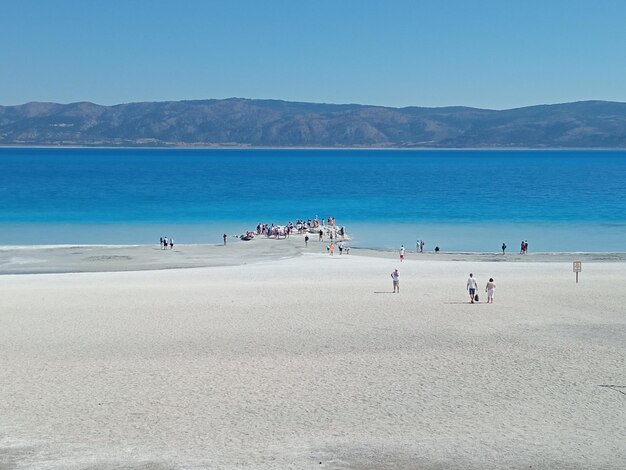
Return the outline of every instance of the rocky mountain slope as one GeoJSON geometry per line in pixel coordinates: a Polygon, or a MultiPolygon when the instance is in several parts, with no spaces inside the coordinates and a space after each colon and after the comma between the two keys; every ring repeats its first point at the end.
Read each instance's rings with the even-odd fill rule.
{"type": "Polygon", "coordinates": [[[170,102],[150,102],[102,106],[86,102],[63,104],[33,102],[17,106],[0,106],[0,145],[22,145],[47,146],[66,145],[89,146],[221,146],[296,147],[503,148],[626,148],[626,103],[592,101],[527,107],[507,110],[489,110],[461,107],[428,108],[412,107],[400,108],[360,105],[316,104],[268,100],[226,99],[170,102]]]}

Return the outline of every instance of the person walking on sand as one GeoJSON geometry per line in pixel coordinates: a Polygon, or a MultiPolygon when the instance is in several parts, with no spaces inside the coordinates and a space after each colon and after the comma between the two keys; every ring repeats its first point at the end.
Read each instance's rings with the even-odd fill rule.
{"type": "Polygon", "coordinates": [[[173,249],[174,245],[174,242],[173,238],[170,238],[169,242],[170,250],[173,249]]]}
{"type": "Polygon", "coordinates": [[[304,238],[305,243],[305,247],[308,247],[308,243],[309,239],[308,233],[306,236],[305,234],[305,240],[304,238]]]}
{"type": "Polygon", "coordinates": [[[505,251],[507,247],[505,243],[503,241],[502,246],[502,253],[504,256],[505,252],[505,251]]]}
{"type": "Polygon", "coordinates": [[[475,278],[474,278],[472,273],[470,273],[467,282],[466,287],[468,291],[470,298],[470,303],[474,303],[477,287],[477,283],[475,278]]]}
{"type": "Polygon", "coordinates": [[[494,292],[496,286],[494,281],[491,277],[486,285],[485,291],[487,294],[487,303],[493,303],[494,292]]]}
{"type": "Polygon", "coordinates": [[[400,258],[400,262],[402,262],[404,258],[405,254],[405,249],[403,245],[401,245],[399,252],[400,258]]]}
{"type": "Polygon", "coordinates": [[[227,242],[227,234],[223,234],[223,245],[226,246],[227,242]]]}
{"type": "Polygon", "coordinates": [[[397,269],[396,269],[391,273],[391,277],[393,282],[393,293],[399,293],[399,273],[397,269]]]}
{"type": "Polygon", "coordinates": [[[331,242],[329,246],[329,252],[332,257],[334,254],[334,249],[335,247],[333,242],[331,242]]]}

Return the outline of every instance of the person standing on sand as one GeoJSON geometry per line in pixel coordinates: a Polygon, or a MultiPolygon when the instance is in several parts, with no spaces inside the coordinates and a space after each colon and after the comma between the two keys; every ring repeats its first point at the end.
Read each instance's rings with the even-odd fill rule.
{"type": "Polygon", "coordinates": [[[317,241],[323,241],[323,231],[321,228],[319,231],[319,240],[317,241]]]}
{"type": "Polygon", "coordinates": [[[332,257],[334,254],[334,249],[335,247],[333,242],[331,241],[330,245],[329,246],[329,252],[332,257]]]}
{"type": "Polygon", "coordinates": [[[504,256],[505,252],[505,251],[507,247],[505,243],[503,241],[502,246],[502,253],[504,256]]]}
{"type": "Polygon", "coordinates": [[[491,277],[486,285],[485,291],[487,294],[487,303],[493,303],[494,292],[496,286],[493,279],[491,277]]]}
{"type": "Polygon", "coordinates": [[[473,278],[473,274],[471,272],[467,281],[466,287],[468,291],[470,298],[471,303],[474,303],[475,296],[477,287],[477,283],[475,278],[473,278]]]}
{"type": "Polygon", "coordinates": [[[405,254],[405,249],[403,245],[401,245],[399,253],[400,257],[400,262],[402,262],[404,258],[405,254]]]}
{"type": "Polygon", "coordinates": [[[226,246],[227,242],[227,234],[223,234],[223,245],[226,246]]]}
{"type": "Polygon", "coordinates": [[[170,238],[169,243],[170,249],[173,249],[174,243],[174,242],[173,238],[170,238]]]}
{"type": "Polygon", "coordinates": [[[305,243],[305,247],[308,247],[308,243],[309,239],[308,233],[306,236],[305,234],[305,240],[304,238],[305,243]]]}
{"type": "Polygon", "coordinates": [[[391,277],[393,282],[393,293],[399,293],[399,273],[397,269],[395,269],[394,272],[391,273],[391,277]]]}

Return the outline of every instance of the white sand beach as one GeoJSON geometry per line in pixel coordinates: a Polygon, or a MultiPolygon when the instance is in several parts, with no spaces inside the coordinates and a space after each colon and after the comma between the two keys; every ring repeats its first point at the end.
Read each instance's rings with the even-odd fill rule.
{"type": "Polygon", "coordinates": [[[226,246],[181,246],[165,253],[154,247],[3,247],[0,256],[0,468],[91,469],[308,469],[555,469],[624,468],[626,449],[626,264],[622,254],[545,254],[539,255],[409,254],[402,264],[395,253],[352,250],[349,256],[327,255],[322,244],[311,243],[307,251],[294,241],[258,240],[226,246]],[[477,277],[481,302],[469,305],[465,285],[469,271],[477,277]],[[484,304],[484,286],[491,276],[497,285],[494,304],[484,304]],[[392,294],[391,270],[400,269],[400,294],[392,294]],[[571,263],[583,259],[580,282],[576,285],[571,263]]]}

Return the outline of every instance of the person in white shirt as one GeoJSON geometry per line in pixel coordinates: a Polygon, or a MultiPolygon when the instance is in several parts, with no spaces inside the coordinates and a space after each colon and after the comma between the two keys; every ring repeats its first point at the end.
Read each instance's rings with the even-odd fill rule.
{"type": "Polygon", "coordinates": [[[471,273],[470,272],[466,287],[469,293],[471,303],[474,303],[475,296],[477,288],[477,283],[475,278],[473,278],[473,274],[471,273]]]}
{"type": "Polygon", "coordinates": [[[395,269],[394,272],[391,273],[391,277],[393,282],[393,293],[399,293],[399,273],[397,269],[395,269]]]}
{"type": "Polygon", "coordinates": [[[405,253],[405,249],[403,245],[401,245],[399,253],[400,255],[400,261],[402,262],[404,258],[405,253]]]}

